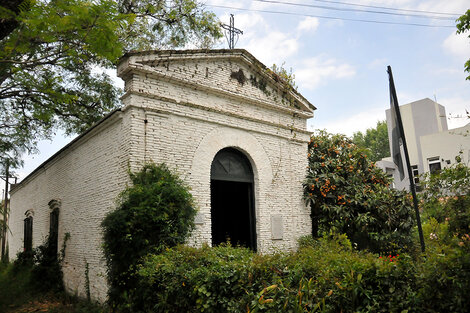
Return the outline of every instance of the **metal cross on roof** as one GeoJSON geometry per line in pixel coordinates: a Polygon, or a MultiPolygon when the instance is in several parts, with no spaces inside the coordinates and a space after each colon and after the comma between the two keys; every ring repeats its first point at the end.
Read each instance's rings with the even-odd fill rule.
{"type": "Polygon", "coordinates": [[[234,49],[236,43],[240,34],[243,34],[243,31],[234,27],[234,18],[233,14],[230,14],[230,25],[225,24],[221,24],[221,27],[225,30],[224,32],[228,42],[229,48],[230,49],[234,49]],[[235,39],[235,34],[236,36],[236,42],[235,39]]]}

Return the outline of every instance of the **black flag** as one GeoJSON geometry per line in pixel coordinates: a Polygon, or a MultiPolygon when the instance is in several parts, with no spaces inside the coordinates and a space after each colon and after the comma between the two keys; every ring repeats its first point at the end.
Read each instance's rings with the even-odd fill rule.
{"type": "Polygon", "coordinates": [[[416,217],[422,252],[425,252],[425,244],[421,224],[415,185],[410,164],[409,156],[407,147],[398,103],[391,67],[388,65],[387,71],[389,75],[390,99],[391,103],[392,137],[392,154],[394,162],[397,166],[400,173],[401,180],[403,180],[404,174],[404,170],[400,146],[403,145],[404,154],[410,183],[410,190],[412,194],[414,209],[415,209],[416,217]]]}
{"type": "Polygon", "coordinates": [[[404,137],[400,130],[399,124],[401,120],[398,102],[396,98],[396,93],[392,74],[390,66],[388,67],[389,81],[390,95],[391,117],[391,126],[392,130],[391,135],[392,150],[391,152],[393,161],[397,167],[398,171],[400,175],[400,180],[404,180],[404,169],[403,162],[401,154],[401,148],[400,148],[403,143],[404,137]]]}

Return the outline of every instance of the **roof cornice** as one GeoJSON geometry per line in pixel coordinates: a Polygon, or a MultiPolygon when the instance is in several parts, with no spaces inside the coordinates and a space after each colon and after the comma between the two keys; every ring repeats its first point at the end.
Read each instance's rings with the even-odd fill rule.
{"type": "MultiPolygon", "coordinates": [[[[298,92],[283,81],[278,75],[274,73],[247,51],[243,49],[226,49],[214,50],[199,49],[195,50],[155,50],[139,52],[130,52],[125,54],[118,62],[118,77],[124,77],[133,70],[141,70],[147,73],[154,72],[151,66],[146,66],[143,62],[158,61],[195,60],[200,59],[222,59],[239,60],[247,64],[255,72],[266,80],[279,91],[288,93],[302,107],[302,111],[312,113],[317,108],[306,99],[298,92]]],[[[164,79],[171,80],[176,80],[178,79],[170,75],[166,75],[164,79]]],[[[199,83],[194,83],[200,86],[207,88],[214,88],[215,91],[219,92],[216,88],[203,85],[199,83]]],[[[184,82],[189,83],[190,79],[184,82]]],[[[313,117],[310,113],[308,117],[313,117]]]]}

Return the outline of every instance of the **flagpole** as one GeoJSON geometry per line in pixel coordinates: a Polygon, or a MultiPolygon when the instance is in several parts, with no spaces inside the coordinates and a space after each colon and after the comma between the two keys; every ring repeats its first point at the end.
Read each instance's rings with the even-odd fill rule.
{"type": "Polygon", "coordinates": [[[403,145],[406,165],[410,184],[410,188],[412,195],[418,229],[421,247],[422,252],[425,252],[425,246],[423,233],[421,223],[420,215],[419,211],[415,185],[411,168],[410,163],[407,145],[400,112],[394,83],[392,71],[390,66],[388,66],[387,71],[389,75],[390,83],[390,91],[397,119],[397,124],[402,141],[403,145]]]}

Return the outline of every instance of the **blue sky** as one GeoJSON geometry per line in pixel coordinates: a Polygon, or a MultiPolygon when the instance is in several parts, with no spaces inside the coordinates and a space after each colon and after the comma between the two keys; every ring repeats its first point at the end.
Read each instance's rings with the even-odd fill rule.
{"type": "MultiPolygon", "coordinates": [[[[206,0],[207,9],[216,13],[221,21],[228,24],[230,12],[235,15],[235,26],[245,32],[239,38],[235,48],[245,48],[269,68],[274,62],[279,65],[285,62],[284,67],[293,70],[300,93],[318,108],[314,118],[308,122],[309,129],[326,129],[330,132],[351,135],[356,131],[363,131],[376,125],[377,121],[385,119],[385,111],[389,106],[388,77],[386,71],[387,64],[392,66],[399,103],[404,104],[427,97],[433,99],[446,107],[447,114],[452,116],[448,121],[449,128],[461,127],[470,121],[456,116],[465,115],[465,109],[470,110],[470,81],[465,81],[464,64],[470,56],[470,38],[455,35],[456,28],[434,27],[422,27],[359,22],[260,12],[255,10],[287,12],[297,14],[405,23],[416,23],[432,25],[455,25],[455,21],[359,12],[347,12],[256,1],[206,0]],[[241,10],[216,7],[212,5],[245,9],[241,10]]],[[[406,0],[337,0],[343,2],[403,9],[462,14],[470,7],[469,0],[430,0],[426,1],[406,0]]],[[[17,172],[22,178],[68,142],[72,138],[65,138],[59,133],[52,142],[44,141],[39,144],[40,155],[25,156],[25,167],[17,172]]],[[[351,8],[402,13],[406,12],[345,5],[312,0],[278,0],[284,2],[309,4],[342,8],[351,8]]],[[[215,48],[228,48],[224,38],[215,48]]]]}

